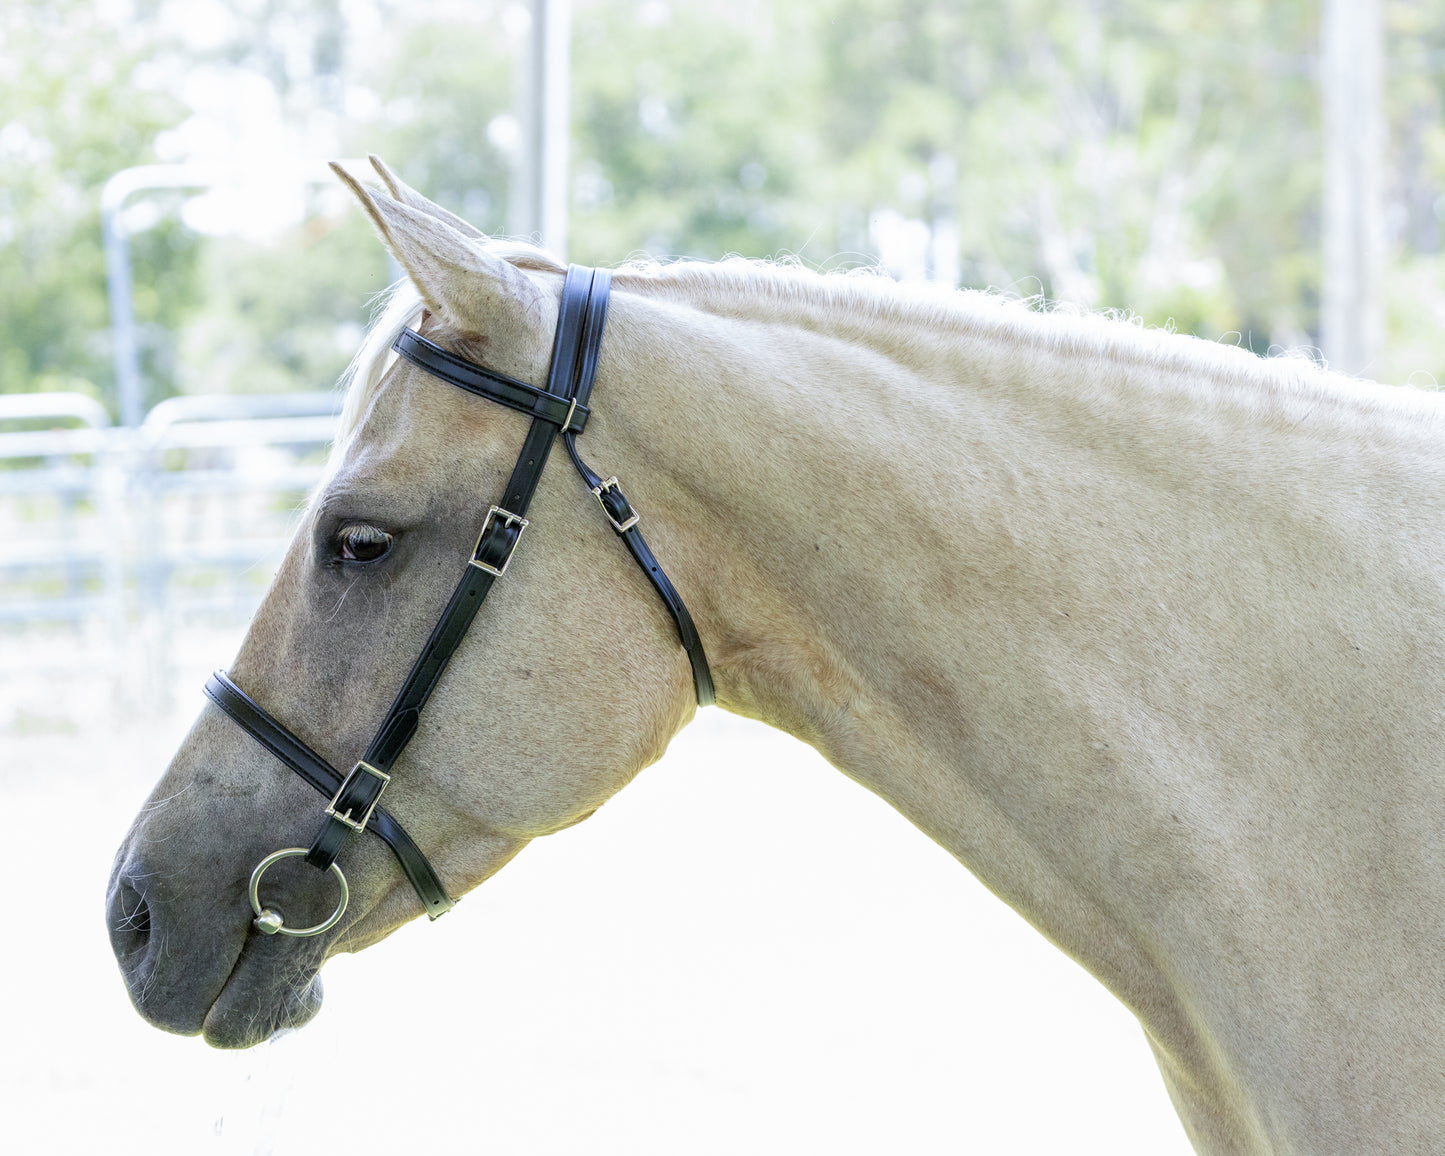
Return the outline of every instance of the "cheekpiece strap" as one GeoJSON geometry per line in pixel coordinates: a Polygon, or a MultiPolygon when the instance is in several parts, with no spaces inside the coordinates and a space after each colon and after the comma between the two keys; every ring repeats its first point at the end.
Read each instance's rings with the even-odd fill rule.
{"type": "MultiPolygon", "coordinates": [[[[330,868],[355,832],[365,828],[367,817],[387,785],[391,768],[415,732],[420,713],[496,580],[504,575],[528,522],[525,516],[558,432],[567,425],[566,417],[535,415],[501,502],[488,511],[473,553],[449,602],[403,684],[377,734],[326,815],[306,855],[306,862],[321,870],[330,868]]],[[[578,391],[579,346],[598,274],[595,270],[572,265],[566,274],[546,391],[532,391],[570,406],[578,391]]],[[[602,291],[605,296],[608,281],[604,273],[602,291]]]]}

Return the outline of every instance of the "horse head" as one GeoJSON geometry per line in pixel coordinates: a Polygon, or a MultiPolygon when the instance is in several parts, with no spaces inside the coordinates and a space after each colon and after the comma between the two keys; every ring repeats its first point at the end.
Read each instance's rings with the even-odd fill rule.
{"type": "MultiPolygon", "coordinates": [[[[386,349],[404,325],[453,355],[527,384],[547,381],[563,288],[563,268],[533,249],[497,246],[375,163],[387,191],[367,189],[340,173],[409,277],[358,360],[330,473],[313,498],[229,671],[236,687],[333,767],[351,767],[362,757],[480,544],[475,546],[533,424],[528,416],[467,394],[386,349]]],[[[598,515],[597,502],[560,463],[537,487],[525,541],[508,539],[514,555],[440,678],[395,766],[385,805],[424,852],[446,892],[456,897],[489,877],[533,838],[580,822],[661,753],[696,705],[688,664],[650,587],[598,515]]],[[[268,935],[254,915],[247,887],[257,863],[274,850],[311,843],[325,800],[220,709],[208,703],[129,831],[115,860],[107,904],[113,946],[136,1008],[155,1025],[229,1047],[248,1046],[312,1017],[321,1001],[318,969],[328,956],[373,944],[423,910],[405,874],[371,832],[350,839],[342,857],[350,897],[338,922],[320,935],[268,935]]],[[[332,880],[296,856],[272,865],[265,877],[266,917],[293,927],[323,922],[338,902],[332,880]]],[[[603,350],[597,377],[600,408],[586,441],[599,455],[635,453],[623,424],[600,412],[634,394],[648,369],[629,368],[621,345],[603,350]]]]}

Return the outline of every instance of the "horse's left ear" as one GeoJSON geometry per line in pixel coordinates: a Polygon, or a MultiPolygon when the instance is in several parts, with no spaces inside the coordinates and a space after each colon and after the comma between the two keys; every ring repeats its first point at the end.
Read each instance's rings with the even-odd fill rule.
{"type": "Polygon", "coordinates": [[[464,235],[479,240],[486,240],[486,235],[474,226],[424,196],[408,185],[379,157],[374,154],[368,154],[368,159],[376,173],[382,180],[393,199],[428,214],[449,225],[464,235]]]}
{"type": "MultiPolygon", "coordinates": [[[[477,239],[482,235],[467,236],[459,227],[428,210],[365,187],[334,161],[330,167],[355,195],[372,220],[382,240],[417,287],[427,308],[468,336],[523,346],[539,333],[550,333],[549,313],[555,309],[555,301],[515,266],[489,253],[477,239]]],[[[431,202],[413,193],[415,198],[434,210],[431,202]]],[[[398,181],[399,191],[412,192],[398,181]]]]}

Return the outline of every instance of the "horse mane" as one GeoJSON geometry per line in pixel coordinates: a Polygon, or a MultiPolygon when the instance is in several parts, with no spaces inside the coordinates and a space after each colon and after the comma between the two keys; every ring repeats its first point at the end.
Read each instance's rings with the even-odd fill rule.
{"type": "Polygon", "coordinates": [[[933,334],[952,334],[982,351],[987,345],[1011,358],[1034,356],[1132,376],[1157,388],[1181,389],[1207,396],[1209,403],[1236,405],[1263,415],[1300,414],[1318,402],[1342,403],[1359,411],[1427,412],[1445,418],[1435,391],[1383,385],[1330,370],[1312,349],[1279,349],[1264,357],[1242,346],[1175,332],[1172,326],[1153,327],[1128,310],[1099,310],[996,290],[959,289],[934,283],[894,281],[881,267],[871,265],[824,273],[797,262],[731,257],[719,262],[638,260],[614,272],[614,283],[631,291],[652,292],[682,299],[690,306],[726,316],[758,317],[782,323],[806,321],[810,328],[827,329],[827,315],[863,320],[884,329],[921,329],[933,334]]]}
{"type": "MultiPolygon", "coordinates": [[[[961,290],[935,284],[895,282],[877,265],[820,273],[795,260],[764,260],[732,256],[718,262],[635,259],[613,270],[614,285],[626,291],[684,301],[693,307],[723,316],[763,316],[782,322],[840,314],[884,327],[923,327],[933,333],[954,333],[961,339],[1078,362],[1144,372],[1149,379],[1187,383],[1187,388],[1209,391],[1217,403],[1229,400],[1262,413],[1299,412],[1321,400],[1345,401],[1367,411],[1409,409],[1418,413],[1423,398],[1434,414],[1442,413],[1431,391],[1384,386],[1338,374],[1318,364],[1310,350],[1289,350],[1263,357],[1244,348],[1146,325],[1139,316],[1120,310],[1099,311],[993,290],[961,290]]],[[[419,323],[423,309],[419,293],[405,277],[380,296],[375,319],[340,383],[346,394],[332,460],[336,462],[364,416],[395,356],[390,347],[402,329],[419,323]]],[[[490,251],[520,268],[561,274],[566,266],[539,248],[520,241],[490,241],[490,251]]]]}
{"type": "Polygon", "coordinates": [[[404,328],[417,326],[423,313],[422,299],[409,278],[404,276],[374,298],[373,318],[360,345],[337,385],[344,393],[337,431],[332,447],[330,465],[333,470],[338,465],[352,436],[356,431],[377,393],[382,379],[397,355],[391,347],[404,328]]]}

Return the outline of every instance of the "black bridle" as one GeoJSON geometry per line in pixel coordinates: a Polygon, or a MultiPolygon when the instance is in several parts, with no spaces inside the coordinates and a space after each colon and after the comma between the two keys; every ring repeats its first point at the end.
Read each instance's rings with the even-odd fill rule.
{"type": "Polygon", "coordinates": [[[309,848],[285,848],[263,859],[253,871],[249,890],[257,928],[267,934],[316,935],[332,927],[345,911],[348,891],[337,859],[351,838],[368,827],[388,844],[433,920],[455,905],[429,861],[391,814],[378,805],[392,768],[416,730],[420,713],[494,582],[504,575],[527,522],[525,515],[555,439],[560,435],[576,470],[597,499],[607,519],[664,601],[689,659],[699,706],[714,703],[713,682],[700,638],[685,605],[637,529],[639,517],[620,490],[615,476],[604,481],[579,458],[574,440],[586,427],[610,291],[610,272],[571,266],[566,275],[546,388],[541,389],[483,368],[451,353],[407,328],[392,346],[400,356],[455,386],[531,415],[532,423],[500,504],[489,508],[464,574],[367,750],[347,775],[340,773],[234,684],[224,671],[216,671],[205,684],[206,694],[239,725],[322,794],[330,797],[322,825],[309,848]],[[275,861],[294,856],[338,878],[342,900],[328,921],[309,928],[285,928],[281,915],[260,903],[260,877],[275,861]]]}

